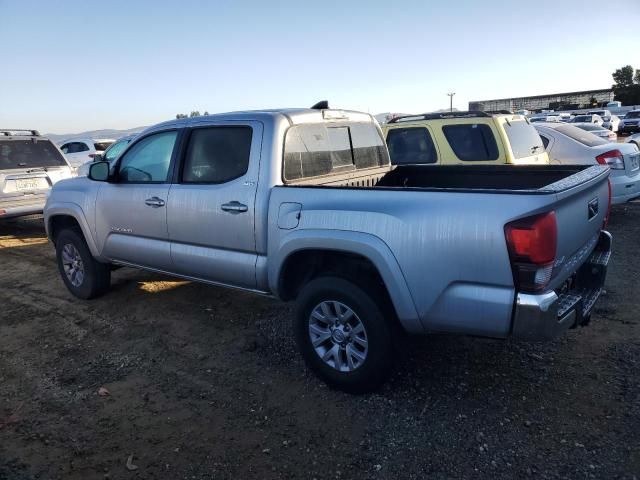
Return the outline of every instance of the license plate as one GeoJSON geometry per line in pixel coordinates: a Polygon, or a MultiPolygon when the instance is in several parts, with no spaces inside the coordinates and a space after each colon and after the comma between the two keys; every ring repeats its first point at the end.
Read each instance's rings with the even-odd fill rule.
{"type": "Polygon", "coordinates": [[[631,170],[634,171],[640,168],[640,164],[639,160],[640,156],[639,155],[635,155],[630,157],[631,170]]]}
{"type": "Polygon", "coordinates": [[[40,183],[38,179],[16,179],[16,190],[20,191],[29,190],[35,190],[40,188],[40,183]]]}

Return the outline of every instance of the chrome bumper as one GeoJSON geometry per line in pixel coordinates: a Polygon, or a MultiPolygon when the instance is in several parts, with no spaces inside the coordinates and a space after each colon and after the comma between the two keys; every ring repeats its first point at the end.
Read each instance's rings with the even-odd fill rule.
{"type": "Polygon", "coordinates": [[[589,321],[592,310],[603,289],[608,264],[611,252],[611,235],[603,230],[592,254],[576,273],[574,285],[570,291],[560,294],[553,291],[537,294],[517,293],[512,336],[517,339],[531,341],[544,341],[554,339],[569,328],[586,325],[589,321]]]}

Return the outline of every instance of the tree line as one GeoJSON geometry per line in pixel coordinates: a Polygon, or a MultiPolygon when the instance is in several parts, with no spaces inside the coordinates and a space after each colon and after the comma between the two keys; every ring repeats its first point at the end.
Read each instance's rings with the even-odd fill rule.
{"type": "Polygon", "coordinates": [[[614,92],[614,99],[621,102],[624,105],[640,105],[640,70],[636,68],[635,72],[631,65],[627,65],[615,71],[612,75],[614,82],[612,88],[614,92]]]}

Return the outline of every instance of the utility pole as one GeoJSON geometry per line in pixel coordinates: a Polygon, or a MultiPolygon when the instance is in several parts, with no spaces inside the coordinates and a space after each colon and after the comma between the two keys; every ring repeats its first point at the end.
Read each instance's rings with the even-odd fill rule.
{"type": "Polygon", "coordinates": [[[452,92],[447,94],[450,98],[450,112],[454,111],[453,110],[453,97],[455,94],[455,92],[452,92]]]}

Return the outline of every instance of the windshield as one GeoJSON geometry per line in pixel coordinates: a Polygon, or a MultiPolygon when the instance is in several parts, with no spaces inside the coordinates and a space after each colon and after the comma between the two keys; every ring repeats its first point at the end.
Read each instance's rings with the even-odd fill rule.
{"type": "Polygon", "coordinates": [[[0,170],[9,169],[27,168],[50,167],[66,166],[67,165],[62,155],[49,140],[38,140],[26,139],[24,140],[0,140],[0,170]]]}
{"type": "Polygon", "coordinates": [[[640,111],[631,111],[633,112],[628,112],[625,117],[625,119],[636,118],[640,118],[640,111]]]}
{"type": "Polygon", "coordinates": [[[118,157],[126,147],[131,140],[129,139],[127,140],[121,140],[114,143],[106,150],[103,157],[105,161],[111,162],[118,158],[118,157]]]}
{"type": "Polygon", "coordinates": [[[567,124],[562,124],[555,128],[555,131],[559,132],[580,143],[587,146],[592,147],[606,144],[608,142],[601,138],[589,132],[577,127],[567,124]]]}
{"type": "Polygon", "coordinates": [[[580,115],[573,118],[574,123],[585,122],[591,122],[592,120],[592,119],[591,115],[580,115]]]}
{"type": "Polygon", "coordinates": [[[504,128],[510,143],[513,154],[515,158],[521,158],[526,157],[540,153],[544,151],[544,147],[541,139],[536,129],[525,121],[512,121],[504,124],[504,128]]]}

